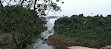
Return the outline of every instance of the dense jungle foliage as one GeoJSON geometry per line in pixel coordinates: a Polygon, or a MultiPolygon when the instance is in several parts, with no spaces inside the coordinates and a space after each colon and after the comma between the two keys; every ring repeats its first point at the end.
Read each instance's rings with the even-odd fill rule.
{"type": "MultiPolygon", "coordinates": [[[[42,26],[46,23],[40,19],[42,18],[39,18],[39,16],[37,16],[36,12],[32,10],[25,8],[24,8],[20,6],[5,6],[7,7],[0,8],[0,34],[3,34],[3,35],[8,34],[6,35],[7,36],[3,38],[3,37],[4,36],[0,35],[0,44],[2,44],[2,47],[4,43],[6,47],[7,42],[8,43],[11,42],[15,44],[17,46],[13,49],[22,49],[26,47],[27,45],[28,44],[29,44],[33,41],[34,37],[39,35],[44,28],[44,26],[42,26]],[[4,41],[4,38],[6,39],[4,41]]],[[[11,47],[13,47],[12,45],[11,47]]],[[[9,47],[8,49],[10,49],[9,47]]]]}
{"type": "Polygon", "coordinates": [[[80,45],[83,44],[84,46],[93,47],[99,48],[100,47],[108,45],[111,45],[111,15],[109,15],[105,17],[101,16],[103,15],[92,16],[88,16],[86,17],[82,15],[84,14],[79,14],[81,15],[73,15],[70,17],[63,17],[56,20],[54,28],[55,30],[56,36],[61,36],[59,38],[53,37],[57,39],[55,40],[59,40],[59,41],[63,40],[67,40],[72,41],[72,40],[78,43],[80,43],[80,45]]]}

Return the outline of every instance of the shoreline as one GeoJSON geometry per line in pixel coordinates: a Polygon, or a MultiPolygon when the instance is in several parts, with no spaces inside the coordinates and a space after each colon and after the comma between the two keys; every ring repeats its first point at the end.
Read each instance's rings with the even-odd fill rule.
{"type": "Polygon", "coordinates": [[[79,46],[69,46],[71,47],[67,47],[67,49],[97,49],[95,48],[91,48],[79,46]]]}
{"type": "Polygon", "coordinates": [[[47,40],[46,42],[47,44],[56,46],[60,47],[64,47],[66,49],[98,49],[96,48],[92,48],[83,46],[77,45],[78,44],[71,41],[67,42],[66,40],[66,42],[58,41],[53,41],[47,40]]]}
{"type": "Polygon", "coordinates": [[[70,40],[60,39],[63,37],[59,38],[60,36],[56,34],[55,34],[51,36],[46,40],[46,42],[47,44],[56,46],[63,47],[68,48],[66,47],[75,46],[79,46],[92,48],[97,48],[90,45],[84,43],[78,42],[73,41],[75,40],[70,40]]]}
{"type": "MultiPolygon", "coordinates": [[[[50,38],[51,36],[46,40],[46,42],[47,44],[57,46],[59,47],[63,47],[67,49],[111,49],[111,45],[109,45],[102,47],[99,48],[91,47],[87,45],[81,44],[83,43],[79,43],[72,41],[64,41],[66,40],[62,41],[57,41],[56,39],[56,41],[50,38]]],[[[53,35],[52,34],[52,36],[53,36],[53,35]]]]}

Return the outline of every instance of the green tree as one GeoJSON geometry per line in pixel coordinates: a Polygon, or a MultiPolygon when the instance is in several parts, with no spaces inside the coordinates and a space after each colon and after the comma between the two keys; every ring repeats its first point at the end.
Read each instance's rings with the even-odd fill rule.
{"type": "MultiPolygon", "coordinates": [[[[37,15],[42,16],[43,16],[47,15],[50,10],[56,11],[60,11],[60,9],[61,11],[60,6],[58,6],[56,2],[57,2],[61,1],[59,0],[55,0],[57,1],[55,2],[52,0],[0,0],[0,2],[3,2],[1,3],[0,3],[2,6],[4,2],[7,3],[7,6],[10,6],[14,4],[12,3],[16,3],[14,5],[18,5],[28,8],[35,10],[37,13],[37,15]]],[[[64,3],[63,1],[62,3],[64,3]]]]}
{"type": "MultiPolygon", "coordinates": [[[[26,49],[27,45],[28,44],[29,44],[34,40],[35,36],[39,36],[41,32],[44,28],[44,26],[42,26],[46,23],[43,21],[41,20],[43,19],[41,19],[37,16],[35,11],[33,10],[29,10],[31,9],[24,8],[20,6],[7,6],[3,8],[2,9],[0,15],[0,31],[2,31],[2,32],[12,34],[12,39],[15,44],[17,48],[17,49],[21,49],[25,48],[26,49]]],[[[0,33],[1,35],[1,32],[0,33]]]]}
{"type": "Polygon", "coordinates": [[[82,15],[84,14],[79,14],[81,15],[73,15],[70,17],[64,17],[60,18],[55,21],[55,25],[54,28],[56,33],[54,34],[59,34],[55,36],[63,36],[60,38],[61,37],[57,38],[56,39],[56,40],[61,41],[66,40],[71,41],[69,40],[79,43],[81,43],[80,46],[84,46],[93,47],[99,48],[103,46],[110,45],[111,45],[111,32],[110,34],[111,30],[111,15],[109,15],[105,17],[101,16],[103,15],[92,16],[88,16],[86,17],[82,15]],[[67,37],[69,38],[66,38],[67,37]],[[63,40],[60,40],[61,39],[63,40]]]}

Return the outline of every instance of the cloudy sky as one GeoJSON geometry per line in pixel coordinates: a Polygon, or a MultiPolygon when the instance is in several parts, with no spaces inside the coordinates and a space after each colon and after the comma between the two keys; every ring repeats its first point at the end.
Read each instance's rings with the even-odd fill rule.
{"type": "Polygon", "coordinates": [[[92,15],[94,15],[101,14],[105,16],[109,14],[111,14],[111,0],[62,0],[66,3],[62,4],[58,4],[61,6],[62,12],[57,13],[59,12],[55,13],[51,12],[47,15],[50,16],[54,15],[57,16],[64,16],[62,15],[70,16],[74,14],[84,14],[85,16],[92,15]],[[92,13],[93,13],[94,14],[92,14],[92,13]]]}

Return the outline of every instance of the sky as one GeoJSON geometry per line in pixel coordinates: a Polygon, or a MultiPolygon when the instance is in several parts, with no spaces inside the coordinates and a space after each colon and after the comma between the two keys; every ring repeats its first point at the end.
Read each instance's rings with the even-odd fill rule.
{"type": "Polygon", "coordinates": [[[48,15],[49,16],[61,16],[65,15],[66,16],[70,16],[74,14],[78,14],[76,15],[80,14],[84,14],[86,16],[93,16],[99,14],[103,14],[101,15],[105,16],[109,14],[111,14],[111,0],[63,0],[64,2],[64,4],[59,4],[57,5],[61,6],[62,12],[58,12],[54,13],[56,12],[52,12],[50,11],[48,15]],[[92,13],[93,13],[93,14],[92,15],[92,13]]]}

